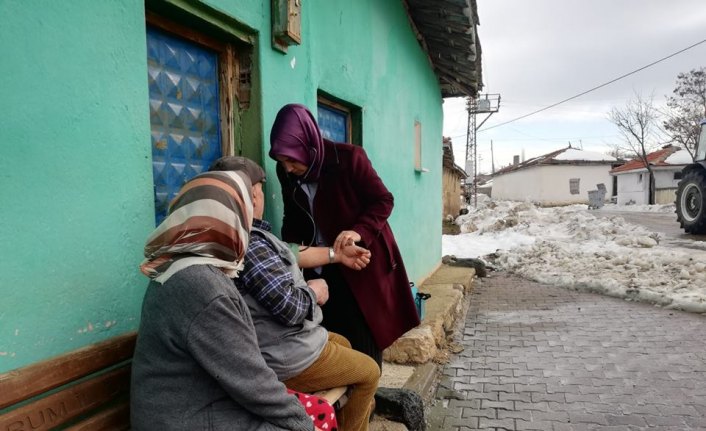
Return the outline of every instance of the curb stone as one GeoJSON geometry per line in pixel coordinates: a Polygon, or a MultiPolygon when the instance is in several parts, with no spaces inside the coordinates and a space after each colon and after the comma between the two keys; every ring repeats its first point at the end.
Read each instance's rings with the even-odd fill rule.
{"type": "MultiPolygon", "coordinates": [[[[432,399],[440,378],[441,366],[435,360],[443,362],[448,345],[448,340],[459,335],[458,327],[462,327],[467,310],[475,272],[472,268],[451,267],[443,264],[420,287],[420,291],[432,294],[431,298],[427,301],[425,318],[420,326],[409,332],[384,352],[385,360],[393,359],[393,354],[408,359],[413,356],[426,359],[424,361],[410,364],[413,369],[407,380],[398,387],[411,390],[420,395],[424,401],[426,413],[432,408],[442,407],[428,405],[432,399]],[[415,346],[421,346],[433,352],[418,350],[414,351],[415,346]],[[419,338],[420,333],[425,335],[419,338]],[[406,337],[411,333],[412,337],[406,337]]],[[[375,416],[369,427],[370,431],[407,431],[407,426],[375,416]]],[[[389,380],[386,371],[399,365],[387,364],[383,366],[382,381],[389,380]]],[[[428,422],[428,414],[426,414],[427,429],[432,429],[435,425],[428,422]]]]}

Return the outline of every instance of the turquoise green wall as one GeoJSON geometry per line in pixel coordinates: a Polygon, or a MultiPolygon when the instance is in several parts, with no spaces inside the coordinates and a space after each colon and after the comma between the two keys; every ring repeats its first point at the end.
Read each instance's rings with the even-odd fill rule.
{"type": "MultiPolygon", "coordinates": [[[[146,59],[144,2],[140,0],[54,2],[47,0],[34,2],[0,1],[0,16],[8,17],[0,27],[0,91],[3,103],[3,125],[0,129],[0,296],[0,373],[138,328],[141,299],[148,280],[138,272],[144,240],[153,228],[153,202],[146,59]]],[[[390,220],[403,253],[411,280],[419,280],[439,264],[441,249],[441,154],[442,110],[438,84],[427,59],[414,37],[400,0],[320,0],[303,2],[302,46],[292,46],[286,55],[271,49],[269,0],[210,0],[206,3],[258,31],[251,109],[244,115],[243,135],[250,141],[237,144],[250,149],[259,147],[268,172],[268,217],[279,230],[282,208],[273,163],[268,157],[269,129],[280,106],[293,102],[305,103],[315,111],[317,89],[362,107],[363,144],[380,176],[395,196],[395,209],[390,220]],[[414,172],[414,120],[422,122],[424,166],[431,172],[421,174],[414,172]],[[259,116],[260,131],[250,127],[252,116],[259,116]]]]}
{"type": "MultiPolygon", "coordinates": [[[[425,54],[417,42],[401,2],[396,0],[370,0],[364,1],[328,0],[303,3],[302,46],[291,47],[286,55],[276,52],[265,42],[261,47],[263,94],[263,111],[265,130],[265,154],[269,148],[269,129],[278,109],[285,103],[300,102],[316,110],[316,91],[321,90],[361,107],[363,112],[363,144],[380,176],[395,196],[395,207],[390,221],[403,254],[410,278],[417,281],[431,272],[439,262],[441,253],[441,176],[442,104],[438,83],[425,54]],[[431,171],[421,174],[414,172],[414,120],[421,121],[423,137],[423,164],[431,171]]],[[[268,183],[268,216],[279,230],[282,208],[277,181],[268,183]]],[[[268,159],[268,176],[275,178],[273,162],[268,159]]],[[[264,29],[261,40],[269,41],[269,33],[264,29]]]]}
{"type": "Polygon", "coordinates": [[[143,1],[137,0],[114,2],[79,1],[61,2],[47,1],[0,1],[0,76],[0,91],[3,106],[0,136],[0,372],[135,329],[146,279],[137,273],[143,242],[153,226],[152,183],[143,1]]]}
{"type": "Polygon", "coordinates": [[[317,89],[363,108],[363,144],[380,176],[395,197],[395,207],[390,221],[403,254],[410,279],[418,281],[432,271],[440,261],[441,252],[442,102],[438,82],[426,55],[417,42],[401,0],[320,0],[303,2],[302,21],[302,45],[290,47],[285,55],[271,48],[270,15],[269,2],[248,2],[248,6],[235,8],[226,0],[209,0],[209,4],[244,21],[247,25],[260,30],[258,51],[260,68],[263,135],[262,156],[271,181],[267,184],[267,216],[278,233],[281,225],[282,207],[279,185],[276,180],[274,162],[266,155],[269,148],[269,130],[279,108],[286,103],[303,103],[316,112],[317,89]],[[414,171],[414,120],[422,123],[423,143],[423,164],[430,172],[421,174],[414,171]]]}

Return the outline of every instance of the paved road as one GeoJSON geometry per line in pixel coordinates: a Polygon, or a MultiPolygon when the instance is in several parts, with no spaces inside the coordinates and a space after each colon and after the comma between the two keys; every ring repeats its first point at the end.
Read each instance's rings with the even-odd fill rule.
{"type": "Polygon", "coordinates": [[[502,273],[496,273],[475,286],[464,329],[457,334],[464,350],[443,367],[443,377],[427,415],[431,430],[501,429],[506,430],[675,430],[706,429],[706,316],[657,308],[649,305],[543,285],[502,273]]]}
{"type": "Polygon", "coordinates": [[[605,210],[593,210],[589,212],[598,217],[608,217],[617,216],[621,217],[630,223],[643,226],[654,231],[662,234],[663,238],[663,244],[668,246],[704,249],[706,245],[706,235],[696,235],[686,234],[681,228],[676,218],[676,214],[672,212],[667,213],[651,212],[625,212],[605,210]],[[705,244],[693,244],[692,241],[696,241],[705,244]]]}

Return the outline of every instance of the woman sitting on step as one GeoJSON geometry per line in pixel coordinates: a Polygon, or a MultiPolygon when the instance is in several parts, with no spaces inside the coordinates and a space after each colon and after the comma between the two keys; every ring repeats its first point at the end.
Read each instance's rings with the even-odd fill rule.
{"type": "Polygon", "coordinates": [[[295,396],[289,394],[272,369],[267,366],[259,350],[253,322],[245,301],[233,284],[233,278],[238,276],[249,241],[253,212],[250,179],[243,172],[210,172],[198,176],[186,183],[171,204],[168,216],[149,237],[144,250],[146,258],[140,270],[151,279],[143,301],[141,319],[132,366],[130,406],[132,429],[136,431],[171,430],[228,430],[239,429],[312,431],[320,429],[295,396]]]}

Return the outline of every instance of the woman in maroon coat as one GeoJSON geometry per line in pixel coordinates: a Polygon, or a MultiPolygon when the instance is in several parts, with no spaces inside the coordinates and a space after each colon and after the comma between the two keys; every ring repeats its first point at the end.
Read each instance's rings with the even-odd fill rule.
{"type": "Polygon", "coordinates": [[[277,170],[284,201],[283,240],[307,246],[330,246],[334,254],[344,245],[354,241],[372,252],[369,266],[361,271],[354,271],[339,265],[328,265],[304,274],[309,278],[325,278],[329,287],[329,301],[322,307],[324,316],[323,324],[328,330],[339,333],[348,338],[354,348],[369,355],[381,365],[382,351],[407,331],[420,324],[402,258],[387,220],[393,208],[393,197],[380,179],[362,148],[354,145],[339,144],[323,139],[313,116],[304,105],[291,104],[283,107],[278,114],[272,128],[270,157],[278,161],[277,170]]]}

